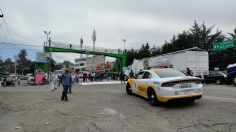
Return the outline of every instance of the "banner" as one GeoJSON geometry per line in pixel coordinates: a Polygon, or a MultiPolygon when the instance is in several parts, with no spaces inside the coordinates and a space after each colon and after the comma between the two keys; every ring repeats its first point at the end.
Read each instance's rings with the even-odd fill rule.
{"type": "Polygon", "coordinates": [[[168,58],[166,57],[160,57],[162,56],[158,57],[150,58],[148,61],[149,67],[166,66],[170,65],[169,64],[168,58]]]}

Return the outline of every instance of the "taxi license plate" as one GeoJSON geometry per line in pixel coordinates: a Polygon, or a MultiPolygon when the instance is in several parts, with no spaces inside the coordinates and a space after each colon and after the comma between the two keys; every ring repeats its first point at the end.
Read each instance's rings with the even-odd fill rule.
{"type": "Polygon", "coordinates": [[[191,84],[182,84],[178,87],[182,89],[185,88],[191,88],[192,87],[191,84]]]}

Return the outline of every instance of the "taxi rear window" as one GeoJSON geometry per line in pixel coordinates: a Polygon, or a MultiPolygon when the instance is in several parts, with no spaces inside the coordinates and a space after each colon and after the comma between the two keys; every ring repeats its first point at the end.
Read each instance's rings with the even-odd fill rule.
{"type": "Polygon", "coordinates": [[[177,70],[171,70],[167,69],[169,70],[159,70],[154,72],[161,78],[176,77],[187,76],[185,74],[177,70]]]}

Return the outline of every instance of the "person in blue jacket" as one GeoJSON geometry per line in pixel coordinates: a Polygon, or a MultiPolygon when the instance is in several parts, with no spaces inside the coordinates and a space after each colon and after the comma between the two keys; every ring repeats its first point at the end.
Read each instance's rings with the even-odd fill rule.
{"type": "Polygon", "coordinates": [[[65,69],[65,72],[61,75],[60,80],[61,85],[62,83],[63,89],[61,100],[64,101],[62,100],[66,101],[69,101],[67,95],[69,86],[71,86],[72,80],[71,76],[69,72],[69,68],[67,66],[65,69]]]}

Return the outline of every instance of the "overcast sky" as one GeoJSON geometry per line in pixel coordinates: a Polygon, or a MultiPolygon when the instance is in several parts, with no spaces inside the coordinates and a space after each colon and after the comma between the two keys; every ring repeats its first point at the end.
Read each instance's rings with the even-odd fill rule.
{"type": "MultiPolygon", "coordinates": [[[[43,41],[46,40],[46,35],[42,32],[45,30],[52,31],[50,35],[53,41],[75,43],[73,44],[78,44],[81,37],[84,39],[84,45],[88,46],[92,46],[92,41],[91,37],[94,28],[97,33],[97,37],[96,46],[110,48],[123,48],[122,38],[127,39],[126,46],[128,48],[139,48],[142,43],[146,43],[147,41],[152,45],[161,46],[165,40],[170,40],[173,35],[189,29],[195,20],[199,23],[205,22],[206,26],[215,25],[215,30],[220,29],[226,34],[233,31],[236,26],[236,0],[0,0],[0,8],[3,11],[7,26],[9,30],[9,35],[2,19],[0,21],[1,27],[4,31],[0,30],[0,41],[7,41],[14,43],[18,43],[34,45],[43,45],[43,41]]],[[[54,54],[54,57],[60,61],[67,59],[73,61],[75,54],[54,54]]]]}

